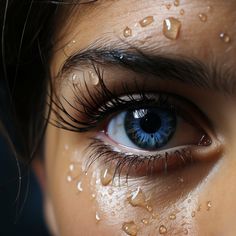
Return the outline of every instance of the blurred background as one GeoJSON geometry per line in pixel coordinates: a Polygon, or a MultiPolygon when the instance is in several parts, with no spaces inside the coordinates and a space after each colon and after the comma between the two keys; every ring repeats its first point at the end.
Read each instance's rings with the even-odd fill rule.
{"type": "MultiPolygon", "coordinates": [[[[43,217],[42,197],[41,194],[40,189],[34,175],[27,167],[21,166],[21,169],[23,173],[21,189],[20,194],[18,194],[19,184],[18,172],[16,160],[11,153],[9,148],[1,133],[0,135],[0,236],[39,236],[49,236],[43,217]]],[[[0,116],[7,124],[10,128],[11,125],[7,115],[7,103],[5,105],[4,90],[0,83],[0,116]]]]}

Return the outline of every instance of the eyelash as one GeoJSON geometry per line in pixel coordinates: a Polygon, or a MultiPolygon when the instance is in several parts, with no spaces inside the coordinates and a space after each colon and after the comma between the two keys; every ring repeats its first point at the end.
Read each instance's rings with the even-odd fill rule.
{"type": "MultiPolygon", "coordinates": [[[[81,89],[79,85],[73,83],[72,89],[74,97],[73,104],[63,97],[64,102],[74,111],[72,113],[67,110],[58,95],[54,94],[54,98],[50,98],[53,104],[52,111],[55,114],[56,118],[52,123],[56,127],[70,131],[81,133],[99,129],[104,130],[101,126],[108,118],[118,112],[129,109],[136,109],[141,106],[156,106],[162,108],[167,109],[176,114],[180,114],[185,120],[186,116],[181,108],[172,101],[179,100],[186,100],[175,95],[171,95],[164,93],[159,93],[155,98],[148,93],[136,83],[135,84],[135,89],[130,90],[126,84],[123,84],[120,94],[111,91],[105,84],[103,78],[103,74],[97,67],[95,71],[99,80],[99,86],[93,88],[93,93],[89,88],[84,78],[83,83],[86,92],[81,89]],[[126,99],[123,98],[119,95],[121,94],[125,95],[126,99]],[[80,106],[84,109],[79,109],[80,106]],[[135,93],[131,91],[136,91],[135,93]]],[[[112,146],[97,138],[92,138],[90,143],[86,149],[86,153],[88,157],[86,164],[88,170],[91,165],[98,160],[102,160],[105,165],[115,162],[114,176],[118,174],[119,178],[124,169],[126,169],[125,176],[128,178],[133,169],[141,168],[142,166],[146,166],[145,171],[142,175],[152,175],[152,171],[155,166],[159,165],[158,169],[166,171],[169,169],[169,157],[176,157],[174,159],[179,159],[177,164],[184,165],[192,161],[192,156],[190,148],[186,147],[185,148],[181,147],[176,150],[158,152],[145,155],[117,152],[112,146]]],[[[191,117],[189,122],[192,122],[191,117]]],[[[196,125],[193,120],[194,125],[196,125]]]]}

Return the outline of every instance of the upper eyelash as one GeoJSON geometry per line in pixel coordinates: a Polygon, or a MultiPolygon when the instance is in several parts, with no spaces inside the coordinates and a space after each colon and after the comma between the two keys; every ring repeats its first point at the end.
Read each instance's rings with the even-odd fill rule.
{"type": "Polygon", "coordinates": [[[90,130],[96,127],[99,122],[103,120],[107,116],[113,113],[126,109],[134,109],[141,105],[146,106],[150,105],[163,106],[167,108],[174,110],[176,108],[168,104],[168,94],[158,93],[158,100],[153,98],[148,97],[144,90],[135,82],[135,91],[138,91],[134,94],[130,90],[125,84],[123,84],[121,94],[125,94],[128,99],[124,100],[117,94],[111,91],[105,84],[103,78],[103,73],[97,68],[94,69],[99,79],[99,87],[95,87],[92,92],[85,79],[84,84],[85,91],[82,90],[77,84],[73,84],[72,90],[74,97],[73,102],[77,105],[73,105],[66,97],[62,97],[63,101],[72,109],[74,114],[71,114],[66,108],[61,99],[56,93],[52,94],[50,99],[53,105],[51,109],[54,114],[55,114],[56,120],[50,120],[50,123],[59,128],[75,132],[85,132],[90,130]],[[136,95],[138,95],[139,99],[135,96],[136,95]],[[80,106],[83,109],[79,109],[80,106]]]}

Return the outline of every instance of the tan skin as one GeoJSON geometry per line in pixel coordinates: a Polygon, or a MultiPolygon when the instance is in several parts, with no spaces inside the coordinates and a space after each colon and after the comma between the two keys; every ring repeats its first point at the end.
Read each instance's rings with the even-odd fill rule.
{"type": "MultiPolygon", "coordinates": [[[[107,166],[100,160],[92,165],[88,170],[87,176],[83,171],[84,162],[89,158],[89,153],[84,151],[91,141],[90,137],[96,137],[107,121],[104,121],[92,130],[83,133],[66,131],[49,125],[47,129],[45,151],[45,163],[35,161],[34,165],[42,184],[45,195],[45,209],[47,221],[53,235],[128,235],[124,231],[124,223],[131,222],[135,223],[133,234],[137,231],[137,235],[158,235],[161,231],[167,235],[235,235],[236,230],[235,219],[236,206],[234,201],[236,174],[235,169],[236,165],[235,154],[236,129],[235,122],[236,113],[235,104],[235,89],[232,84],[230,94],[223,93],[220,89],[211,89],[203,88],[173,80],[159,81],[155,80],[155,75],[146,75],[113,65],[100,65],[104,73],[104,81],[109,88],[119,90],[123,80],[136,94],[133,78],[145,85],[145,91],[155,93],[163,92],[180,96],[196,105],[204,116],[199,115],[198,110],[193,109],[191,104],[187,112],[193,116],[194,122],[190,124],[183,121],[183,125],[166,149],[197,142],[202,133],[207,133],[211,140],[211,144],[207,146],[191,145],[190,149],[195,161],[180,168],[169,168],[166,173],[158,168],[154,169],[157,175],[147,176],[142,170],[133,168],[129,177],[129,182],[125,183],[125,169],[121,173],[121,184],[117,184],[118,175],[106,187],[101,183],[100,174],[107,166]],[[144,206],[132,206],[128,199],[129,193],[140,187],[147,199],[144,206]],[[78,191],[77,184],[81,180],[83,192],[78,191]],[[201,130],[195,125],[195,121],[201,126],[201,130]],[[145,209],[149,205],[149,211],[145,209]]],[[[70,55],[85,49],[92,45],[99,48],[103,46],[112,47],[122,46],[123,48],[136,47],[146,54],[159,55],[169,55],[180,58],[185,57],[197,59],[206,64],[210,64],[214,60],[222,69],[230,68],[234,73],[236,50],[235,42],[236,34],[235,30],[236,10],[234,1],[203,0],[181,1],[179,6],[172,5],[168,10],[166,6],[167,1],[147,0],[143,1],[125,0],[117,1],[99,1],[90,5],[78,7],[73,13],[72,18],[58,27],[56,37],[57,42],[51,62],[51,72],[53,80],[62,81],[58,77],[59,70],[70,55]],[[174,40],[167,39],[162,33],[163,21],[169,17],[178,18],[182,24],[179,36],[174,40]],[[153,16],[154,21],[146,27],[141,27],[139,21],[148,16],[153,16]],[[132,28],[132,36],[125,38],[123,32],[126,27],[132,28]],[[230,37],[231,41],[227,43],[220,37],[220,33],[227,33],[230,37]],[[199,13],[205,13],[208,17],[206,22],[202,22],[199,17],[199,13]],[[184,15],[179,14],[181,9],[185,11],[184,15]]],[[[80,80],[81,70],[89,88],[94,88],[88,75],[89,71],[93,70],[90,64],[82,65],[79,73],[75,67],[64,75],[62,82],[59,86],[55,86],[60,96],[64,95],[72,102],[73,96],[69,80],[74,74],[78,73],[80,80]]],[[[109,137],[97,136],[123,152],[141,152],[126,147],[122,147],[111,141],[109,137]]],[[[109,164],[110,171],[114,171],[115,162],[109,164]]],[[[87,92],[82,85],[82,91],[87,92]]],[[[52,113],[52,120],[56,115],[52,113]]]]}

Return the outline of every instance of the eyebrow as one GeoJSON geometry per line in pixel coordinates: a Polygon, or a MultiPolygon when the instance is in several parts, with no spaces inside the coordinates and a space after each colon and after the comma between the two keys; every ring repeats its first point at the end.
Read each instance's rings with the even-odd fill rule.
{"type": "Polygon", "coordinates": [[[74,54],[67,58],[59,72],[60,76],[72,70],[80,68],[78,66],[96,64],[104,66],[112,65],[113,66],[118,66],[139,73],[154,75],[157,79],[164,80],[172,80],[181,82],[190,85],[205,89],[212,90],[228,95],[235,95],[236,83],[236,76],[234,71],[230,68],[226,69],[217,62],[212,60],[211,62],[205,63],[195,58],[184,56],[158,54],[154,55],[145,53],[137,49],[106,48],[102,48],[93,48],[81,51],[74,54]]]}

